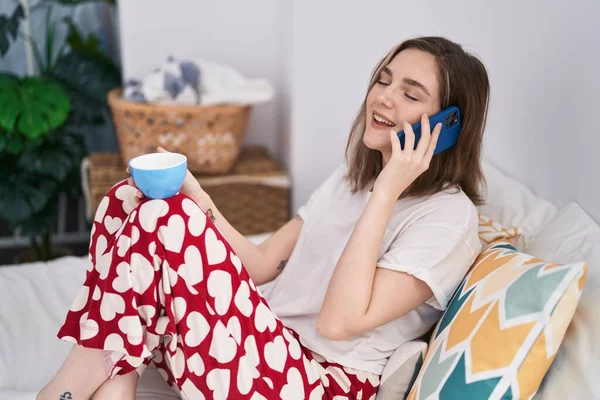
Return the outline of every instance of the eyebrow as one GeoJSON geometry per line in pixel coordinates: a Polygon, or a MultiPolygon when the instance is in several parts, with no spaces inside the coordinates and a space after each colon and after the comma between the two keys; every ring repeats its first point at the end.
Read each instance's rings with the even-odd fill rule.
{"type": "MultiPolygon", "coordinates": [[[[415,87],[422,90],[427,96],[431,96],[431,95],[429,91],[423,84],[418,81],[414,80],[415,79],[405,77],[404,79],[403,77],[403,83],[407,84],[407,85],[415,87]]],[[[392,77],[393,76],[392,71],[388,68],[386,67],[381,71],[386,73],[392,77]]]]}

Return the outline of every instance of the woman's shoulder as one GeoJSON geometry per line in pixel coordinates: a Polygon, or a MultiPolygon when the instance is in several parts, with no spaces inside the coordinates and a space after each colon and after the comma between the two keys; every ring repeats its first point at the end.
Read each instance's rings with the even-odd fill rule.
{"type": "Polygon", "coordinates": [[[414,221],[422,224],[435,225],[455,231],[463,236],[477,232],[479,216],[477,208],[467,195],[459,188],[451,188],[429,196],[414,205],[417,210],[413,211],[419,216],[414,221]]]}
{"type": "Polygon", "coordinates": [[[326,178],[322,181],[321,188],[323,188],[323,191],[330,192],[334,191],[339,190],[340,186],[344,186],[348,184],[346,179],[347,173],[347,165],[344,163],[340,163],[335,166],[329,173],[326,178]]]}
{"type": "Polygon", "coordinates": [[[344,179],[346,168],[344,164],[339,164],[330,170],[325,179],[321,181],[317,187],[310,195],[307,204],[306,204],[300,208],[299,213],[303,213],[306,214],[308,208],[313,209],[317,205],[323,206],[334,194],[340,191],[340,185],[344,185],[344,179]]]}
{"type": "Polygon", "coordinates": [[[340,162],[342,163],[337,164],[330,174],[330,178],[332,178],[338,180],[338,181],[345,180],[346,176],[347,176],[348,168],[347,164],[344,162],[340,162]]]}

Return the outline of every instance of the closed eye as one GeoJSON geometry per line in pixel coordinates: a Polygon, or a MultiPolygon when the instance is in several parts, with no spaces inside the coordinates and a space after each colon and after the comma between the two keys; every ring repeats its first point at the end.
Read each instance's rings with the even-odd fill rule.
{"type": "Polygon", "coordinates": [[[391,84],[387,82],[382,81],[384,80],[380,80],[376,82],[379,84],[384,86],[388,86],[391,84]]]}
{"type": "Polygon", "coordinates": [[[418,99],[409,95],[409,94],[405,92],[405,97],[409,99],[411,101],[418,101],[418,99]]]}

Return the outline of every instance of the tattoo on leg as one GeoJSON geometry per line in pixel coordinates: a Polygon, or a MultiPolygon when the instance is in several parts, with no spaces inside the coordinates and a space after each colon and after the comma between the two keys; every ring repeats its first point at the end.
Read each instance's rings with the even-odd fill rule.
{"type": "Polygon", "coordinates": [[[213,213],[212,209],[208,209],[207,212],[206,212],[209,217],[213,223],[215,222],[216,218],[213,213]]]}
{"type": "Polygon", "coordinates": [[[280,272],[282,272],[286,265],[288,261],[286,260],[282,260],[278,266],[277,269],[280,272]]]}
{"type": "Polygon", "coordinates": [[[64,392],[66,393],[62,394],[59,400],[67,400],[72,399],[72,395],[71,392],[64,392]]]}

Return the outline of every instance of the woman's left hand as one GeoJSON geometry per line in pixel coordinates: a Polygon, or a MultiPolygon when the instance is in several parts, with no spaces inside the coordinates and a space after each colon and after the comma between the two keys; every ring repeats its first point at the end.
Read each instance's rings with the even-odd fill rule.
{"type": "Polygon", "coordinates": [[[400,197],[401,193],[405,190],[423,173],[428,169],[435,149],[442,126],[439,122],[431,132],[428,115],[423,114],[421,118],[421,137],[415,150],[415,135],[410,124],[406,122],[402,123],[405,136],[405,145],[403,150],[401,147],[401,143],[396,131],[390,131],[390,138],[392,146],[392,155],[387,163],[376,179],[373,190],[373,196],[380,196],[394,202],[400,197]]]}

